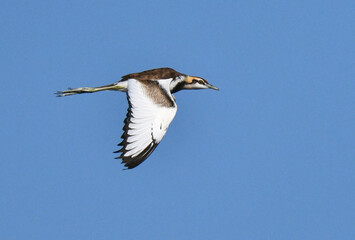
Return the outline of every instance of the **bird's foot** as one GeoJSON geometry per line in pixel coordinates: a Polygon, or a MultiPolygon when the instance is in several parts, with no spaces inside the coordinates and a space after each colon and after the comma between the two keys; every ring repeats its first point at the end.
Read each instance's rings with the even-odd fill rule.
{"type": "Polygon", "coordinates": [[[78,88],[72,89],[73,88],[68,88],[68,90],[62,91],[60,91],[56,92],[57,97],[62,97],[72,95],[86,93],[90,93],[95,92],[95,88],[87,87],[80,87],[82,88],[78,88]]]}

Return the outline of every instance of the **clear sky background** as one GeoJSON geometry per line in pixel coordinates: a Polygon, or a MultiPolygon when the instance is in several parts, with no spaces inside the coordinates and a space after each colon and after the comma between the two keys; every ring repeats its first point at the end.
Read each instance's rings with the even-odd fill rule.
{"type": "Polygon", "coordinates": [[[0,66],[1,80],[0,109],[0,239],[249,239],[355,239],[355,154],[354,147],[355,1],[68,1],[0,1],[0,66]],[[170,67],[187,74],[201,76],[220,88],[219,92],[211,90],[177,92],[178,113],[161,144],[145,162],[133,170],[125,171],[113,151],[117,150],[127,109],[126,95],[118,92],[107,92],[58,98],[53,93],[68,87],[97,86],[117,82],[122,75],[158,67],[170,67]]]}

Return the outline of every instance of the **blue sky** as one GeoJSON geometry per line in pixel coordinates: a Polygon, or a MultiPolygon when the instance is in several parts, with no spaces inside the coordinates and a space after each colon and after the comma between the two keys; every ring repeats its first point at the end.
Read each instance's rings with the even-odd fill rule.
{"type": "Polygon", "coordinates": [[[355,6],[353,1],[156,1],[0,1],[1,112],[0,125],[0,239],[351,239],[355,238],[354,94],[354,78],[355,6]],[[221,90],[186,91],[177,93],[178,113],[161,144],[143,164],[133,170],[125,171],[113,152],[117,150],[127,106],[125,93],[105,92],[56,99],[53,93],[68,87],[97,86],[118,81],[122,75],[158,67],[168,66],[187,74],[201,76],[221,90]]]}

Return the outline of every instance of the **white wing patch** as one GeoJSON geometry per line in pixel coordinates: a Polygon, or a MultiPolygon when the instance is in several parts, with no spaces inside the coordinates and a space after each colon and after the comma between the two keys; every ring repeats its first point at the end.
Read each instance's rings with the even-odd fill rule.
{"type": "MultiPolygon", "coordinates": [[[[125,167],[132,168],[138,165],[146,159],[153,151],[161,141],[165,134],[171,122],[175,116],[177,109],[175,102],[173,107],[168,107],[162,106],[156,103],[147,95],[146,91],[140,82],[134,79],[128,79],[128,86],[127,97],[129,102],[129,106],[127,116],[125,120],[124,132],[122,136],[123,140],[120,144],[123,148],[116,152],[121,152],[121,154],[118,158],[122,159],[122,163],[125,163],[125,167]]],[[[156,87],[160,87],[157,84],[156,87]]]]}

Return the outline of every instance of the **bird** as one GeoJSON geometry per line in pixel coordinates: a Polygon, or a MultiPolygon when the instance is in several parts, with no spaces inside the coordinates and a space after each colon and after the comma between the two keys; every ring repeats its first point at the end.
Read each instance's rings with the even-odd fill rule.
{"type": "Polygon", "coordinates": [[[107,90],[125,92],[128,102],[128,108],[123,128],[122,142],[118,144],[121,148],[113,153],[121,154],[115,159],[121,159],[125,169],[131,169],[136,167],[148,158],[162,140],[177,111],[177,106],[175,98],[173,94],[181,90],[202,89],[210,89],[219,90],[218,88],[210,84],[204,79],[200,77],[187,75],[179,72],[171,68],[163,67],[125,75],[117,82],[111,84],[98,87],[91,87],[69,88],[63,91],[59,91],[56,93],[58,97],[68,96],[77,94],[90,93],[107,90]]]}

